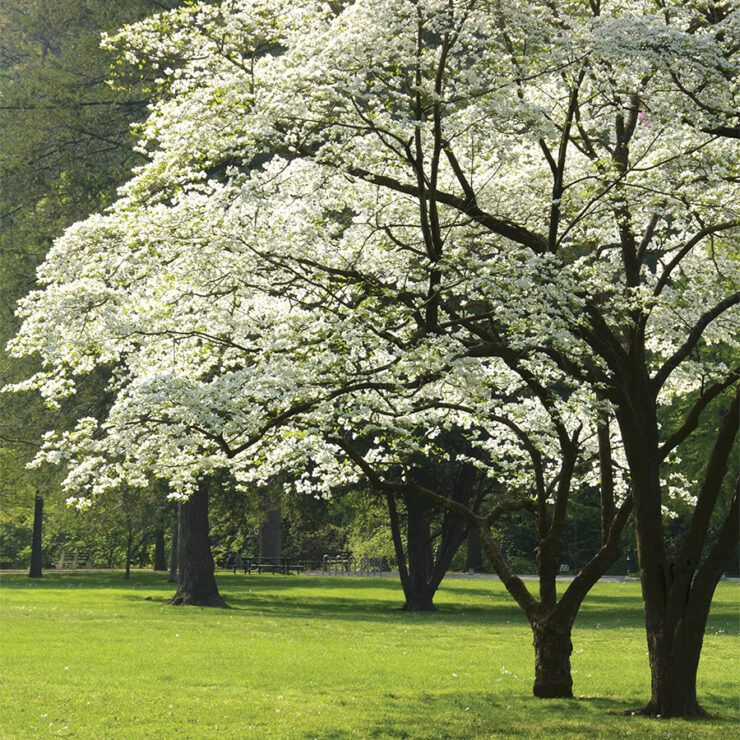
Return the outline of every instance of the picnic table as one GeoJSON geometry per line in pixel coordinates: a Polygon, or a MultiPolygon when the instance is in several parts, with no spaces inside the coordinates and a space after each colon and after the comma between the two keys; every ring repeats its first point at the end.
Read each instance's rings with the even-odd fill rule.
{"type": "Polygon", "coordinates": [[[292,572],[298,574],[305,568],[300,562],[292,558],[261,558],[247,557],[243,555],[232,555],[227,562],[226,567],[236,573],[237,569],[242,570],[245,574],[255,572],[259,574],[264,572],[273,573],[280,573],[286,575],[292,572]]]}

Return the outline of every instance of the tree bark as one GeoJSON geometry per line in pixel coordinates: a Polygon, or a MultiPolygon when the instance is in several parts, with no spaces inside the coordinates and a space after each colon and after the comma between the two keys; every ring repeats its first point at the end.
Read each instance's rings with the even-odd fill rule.
{"type": "Polygon", "coordinates": [[[699,705],[696,692],[696,677],[703,639],[705,623],[688,626],[695,620],[687,619],[675,630],[660,629],[651,631],[648,638],[651,667],[651,698],[646,706],[636,711],[636,714],[666,717],[689,716],[707,716],[705,710],[699,705]]]}
{"type": "Polygon", "coordinates": [[[43,497],[37,493],[35,499],[34,520],[32,540],[32,547],[29,577],[34,578],[38,578],[42,577],[42,536],[43,514],[43,497]]]}
{"type": "Polygon", "coordinates": [[[573,648],[571,638],[572,620],[554,615],[549,615],[542,618],[534,618],[530,621],[533,633],[533,642],[535,653],[535,680],[533,690],[535,696],[541,698],[573,698],[570,658],[573,648]]]}
{"type": "Polygon", "coordinates": [[[209,479],[202,479],[198,484],[195,491],[188,500],[183,502],[180,507],[178,543],[178,585],[177,592],[168,603],[172,605],[186,605],[228,607],[219,594],[215,578],[214,565],[209,539],[208,502],[209,479]]]}
{"type": "Polygon", "coordinates": [[[634,517],[651,674],[651,697],[649,703],[635,713],[662,717],[701,716],[707,714],[698,703],[696,692],[696,675],[711,601],[718,581],[738,541],[738,481],[727,518],[720,533],[703,565],[696,570],[702,547],[705,542],[711,513],[718,496],[736,434],[740,409],[740,388],[736,393],[731,406],[720,426],[690,526],[679,557],[672,560],[667,558],[663,534],[659,469],[661,457],[658,445],[658,422],[651,396],[637,384],[628,393],[629,403],[623,403],[618,415],[631,477],[635,511],[634,517]]]}
{"type": "Polygon", "coordinates": [[[427,507],[423,501],[417,498],[409,496],[406,500],[407,514],[407,550],[408,580],[404,587],[404,593],[406,600],[404,611],[436,611],[433,599],[438,584],[434,584],[431,578],[432,573],[433,557],[431,546],[431,535],[427,507]]]}

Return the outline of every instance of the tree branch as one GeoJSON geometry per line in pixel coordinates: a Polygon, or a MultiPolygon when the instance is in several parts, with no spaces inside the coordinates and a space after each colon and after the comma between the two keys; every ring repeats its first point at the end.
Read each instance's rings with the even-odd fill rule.
{"type": "Polygon", "coordinates": [[[725,222],[706,227],[697,232],[681,249],[668,264],[663,271],[655,286],[653,293],[656,296],[660,295],[669,280],[671,273],[692,248],[707,236],[713,234],[731,229],[740,225],[740,219],[725,222]]]}
{"type": "Polygon", "coordinates": [[[740,417],[740,383],[737,388],[729,409],[723,418],[718,430],[699,493],[697,502],[682,549],[682,554],[692,565],[697,563],[707,534],[712,513],[719,495],[728,466],[730,456],[737,434],[740,417]]]}
{"type": "MultiPolygon", "coordinates": [[[[548,249],[548,242],[544,237],[510,221],[498,218],[484,211],[474,204],[470,202],[469,198],[462,198],[436,189],[434,196],[438,202],[443,203],[463,213],[474,221],[484,226],[494,233],[509,239],[514,242],[530,248],[537,254],[545,254],[548,249]]],[[[351,167],[347,170],[349,174],[370,183],[419,198],[421,194],[419,187],[414,185],[403,183],[391,177],[372,173],[362,168],[351,167]]]]}
{"type": "Polygon", "coordinates": [[[729,296],[704,313],[692,329],[683,345],[661,366],[651,382],[653,391],[656,395],[672,372],[690,353],[698,342],[707,326],[715,319],[731,307],[740,303],[740,290],[734,294],[729,296]]]}
{"type": "Polygon", "coordinates": [[[700,395],[681,426],[673,433],[659,449],[659,453],[661,462],[697,428],[700,416],[709,403],[740,378],[740,367],[731,373],[726,379],[712,385],[700,395]]]}

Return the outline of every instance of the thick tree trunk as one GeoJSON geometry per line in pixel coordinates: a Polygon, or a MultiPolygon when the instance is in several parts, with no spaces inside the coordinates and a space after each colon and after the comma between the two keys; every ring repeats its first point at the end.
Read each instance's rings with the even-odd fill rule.
{"type": "Polygon", "coordinates": [[[404,587],[404,593],[406,600],[404,611],[432,611],[437,610],[432,601],[438,585],[431,580],[433,561],[433,555],[431,545],[431,538],[427,505],[419,498],[408,496],[406,500],[407,512],[407,539],[408,579],[404,587]]]}
{"type": "Polygon", "coordinates": [[[209,540],[208,503],[209,480],[205,479],[199,482],[195,491],[188,500],[182,503],[180,507],[178,544],[178,585],[177,592],[168,603],[172,605],[189,605],[227,607],[219,593],[215,578],[214,565],[209,540]]]}
{"type": "Polygon", "coordinates": [[[635,713],[665,717],[692,716],[707,716],[705,712],[698,703],[696,691],[696,677],[703,639],[704,624],[687,627],[684,623],[675,630],[665,629],[651,632],[648,636],[648,641],[651,666],[651,698],[648,704],[635,713]]]}
{"type": "Polygon", "coordinates": [[[706,716],[706,712],[698,703],[696,691],[696,678],[707,620],[716,586],[736,546],[740,529],[738,518],[740,514],[740,478],[738,478],[732,502],[727,517],[718,537],[703,564],[695,571],[691,559],[671,561],[665,571],[665,595],[650,593],[651,608],[656,611],[659,604],[664,604],[663,620],[651,620],[647,632],[651,671],[651,700],[636,713],[666,717],[693,716],[706,716]]]}
{"type": "Polygon", "coordinates": [[[707,619],[716,585],[738,541],[738,499],[740,484],[738,480],[729,512],[721,531],[704,563],[697,568],[707,535],[710,518],[718,496],[736,435],[740,405],[740,388],[720,426],[686,537],[679,556],[673,560],[667,559],[662,523],[659,465],[661,457],[657,441],[658,424],[652,399],[637,383],[618,415],[632,482],[635,528],[651,673],[651,700],[638,713],[665,717],[704,716],[705,712],[696,699],[696,677],[707,619]]]}
{"type": "Polygon", "coordinates": [[[35,498],[34,523],[33,526],[31,559],[29,577],[34,578],[38,578],[42,577],[42,533],[43,511],[43,497],[37,494],[35,498]]]}
{"type": "Polygon", "coordinates": [[[571,633],[572,620],[550,616],[540,619],[532,619],[531,623],[535,653],[535,681],[533,689],[534,695],[540,698],[572,698],[572,682],[570,660],[572,649],[571,633]]]}
{"type": "Polygon", "coordinates": [[[154,554],[153,571],[167,571],[165,552],[164,525],[161,520],[154,523],[154,554]]]}

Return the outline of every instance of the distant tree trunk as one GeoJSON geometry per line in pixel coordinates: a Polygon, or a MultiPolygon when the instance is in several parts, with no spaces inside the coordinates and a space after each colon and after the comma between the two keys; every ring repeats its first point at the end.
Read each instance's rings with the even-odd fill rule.
{"type": "Polygon", "coordinates": [[[134,530],[132,518],[129,511],[126,518],[126,546],[125,569],[125,579],[129,581],[131,572],[131,563],[134,546],[134,530]]]}
{"type": "Polygon", "coordinates": [[[172,531],[172,535],[170,561],[170,565],[168,578],[168,582],[173,583],[178,583],[178,540],[180,513],[181,504],[178,503],[175,510],[175,519],[172,531]]]}
{"type": "Polygon", "coordinates": [[[264,558],[271,559],[278,559],[282,557],[282,525],[281,502],[281,491],[271,494],[267,502],[268,508],[262,518],[259,529],[259,555],[260,559],[264,558]]]}
{"type": "Polygon", "coordinates": [[[43,497],[37,493],[35,499],[34,520],[32,540],[32,550],[29,577],[34,578],[38,578],[42,577],[42,529],[43,507],[43,497]]]}
{"type": "Polygon", "coordinates": [[[124,576],[126,580],[130,579],[131,569],[131,564],[133,544],[133,536],[130,531],[127,535],[126,557],[125,560],[125,574],[124,576]]]}
{"type": "Polygon", "coordinates": [[[200,480],[192,496],[180,505],[178,544],[178,585],[177,592],[168,603],[172,605],[186,605],[227,607],[219,593],[215,578],[214,565],[209,539],[208,502],[209,479],[200,480]]]}
{"type": "Polygon", "coordinates": [[[160,519],[159,520],[154,523],[154,560],[153,567],[154,571],[167,571],[165,552],[164,525],[160,519]]]}
{"type": "Polygon", "coordinates": [[[465,567],[466,570],[475,572],[483,570],[482,551],[481,545],[478,537],[473,529],[469,527],[467,537],[467,549],[465,567]]]}
{"type": "MultiPolygon", "coordinates": [[[[394,495],[389,493],[387,497],[392,532],[401,582],[405,598],[404,611],[435,611],[433,599],[439,586],[464,538],[467,527],[466,523],[450,512],[446,512],[442,521],[439,543],[435,557],[432,548],[432,537],[430,529],[430,505],[415,496],[406,496],[407,522],[407,546],[405,554],[394,495]]],[[[475,472],[471,466],[461,466],[455,477],[453,496],[455,500],[470,501],[473,495],[475,472]]]]}

